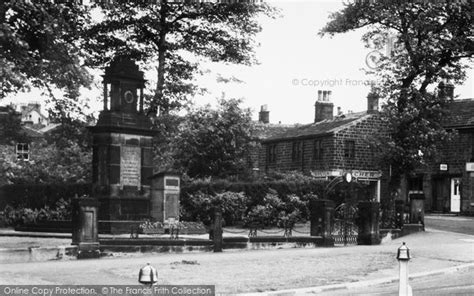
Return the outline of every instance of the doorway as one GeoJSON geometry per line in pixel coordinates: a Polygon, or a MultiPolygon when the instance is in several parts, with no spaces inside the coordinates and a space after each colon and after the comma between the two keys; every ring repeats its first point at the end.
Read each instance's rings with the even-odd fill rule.
{"type": "Polygon", "coordinates": [[[431,210],[435,212],[446,212],[450,211],[450,177],[444,177],[440,176],[438,177],[433,178],[432,198],[433,196],[431,210]]]}
{"type": "Polygon", "coordinates": [[[461,182],[461,178],[451,178],[450,205],[450,211],[455,213],[459,213],[461,208],[461,182]]]}

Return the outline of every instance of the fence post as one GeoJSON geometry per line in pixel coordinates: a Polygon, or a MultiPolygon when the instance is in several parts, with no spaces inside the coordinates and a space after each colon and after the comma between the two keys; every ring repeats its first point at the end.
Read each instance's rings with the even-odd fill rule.
{"type": "Polygon", "coordinates": [[[380,203],[376,202],[366,201],[362,201],[358,203],[358,217],[357,222],[359,230],[357,241],[359,245],[371,245],[380,244],[381,240],[380,239],[379,223],[380,211],[380,203]]]}
{"type": "Polygon", "coordinates": [[[404,220],[404,212],[405,204],[403,200],[395,200],[395,227],[399,229],[401,229],[403,228],[404,220]]]}
{"type": "Polygon", "coordinates": [[[332,236],[332,229],[334,221],[334,202],[330,200],[318,199],[314,199],[310,201],[310,236],[321,236],[323,240],[322,242],[324,246],[334,246],[334,240],[332,236]]]}
{"type": "Polygon", "coordinates": [[[410,197],[410,223],[413,224],[420,224],[424,226],[424,201],[425,197],[424,194],[411,194],[410,197]]]}
{"type": "Polygon", "coordinates": [[[222,213],[219,209],[215,209],[215,214],[213,226],[213,236],[214,248],[214,252],[222,252],[223,242],[222,218],[222,213]]]}

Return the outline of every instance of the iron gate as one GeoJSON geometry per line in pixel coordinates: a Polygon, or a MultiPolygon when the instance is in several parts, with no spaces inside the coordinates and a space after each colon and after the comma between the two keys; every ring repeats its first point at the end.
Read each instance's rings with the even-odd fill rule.
{"type": "Polygon", "coordinates": [[[358,210],[356,206],[352,204],[348,203],[343,203],[335,208],[334,217],[334,223],[332,231],[332,236],[334,239],[334,246],[340,246],[357,245],[358,231],[358,227],[356,223],[356,218],[358,210]]]}

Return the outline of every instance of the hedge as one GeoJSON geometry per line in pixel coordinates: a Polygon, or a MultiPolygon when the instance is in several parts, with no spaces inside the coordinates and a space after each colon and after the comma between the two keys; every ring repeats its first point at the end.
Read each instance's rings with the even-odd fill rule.
{"type": "Polygon", "coordinates": [[[261,202],[267,193],[272,189],[278,196],[285,196],[291,194],[302,196],[313,193],[319,196],[322,196],[325,185],[326,184],[319,181],[300,181],[302,182],[283,180],[268,181],[250,182],[230,182],[226,180],[208,181],[199,180],[191,183],[184,183],[181,189],[181,201],[183,202],[187,196],[200,192],[212,195],[225,191],[238,192],[242,192],[257,204],[261,202]]]}
{"type": "Polygon", "coordinates": [[[46,206],[53,207],[61,198],[65,200],[72,198],[77,194],[79,196],[91,194],[91,184],[86,183],[84,184],[20,184],[6,185],[0,188],[0,210],[4,209],[7,204],[13,207],[21,207],[35,209],[39,209],[46,206]]]}
{"type": "MultiPolygon", "coordinates": [[[[247,210],[259,205],[264,204],[264,198],[268,193],[272,193],[282,198],[291,195],[302,197],[309,194],[313,194],[321,198],[326,184],[316,181],[310,181],[306,180],[300,181],[278,180],[249,182],[232,182],[225,180],[207,181],[200,180],[189,183],[184,183],[181,188],[180,202],[182,219],[193,219],[196,215],[196,209],[190,199],[200,193],[211,195],[224,192],[243,192],[247,200],[245,202],[247,210]]],[[[223,220],[232,220],[225,216],[223,220]]]]}

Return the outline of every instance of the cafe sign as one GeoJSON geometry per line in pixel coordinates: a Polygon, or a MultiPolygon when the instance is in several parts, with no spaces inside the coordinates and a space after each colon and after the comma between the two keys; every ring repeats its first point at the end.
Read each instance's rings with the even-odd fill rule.
{"type": "Polygon", "coordinates": [[[382,176],[382,172],[380,171],[358,170],[347,171],[339,170],[329,170],[325,171],[321,170],[313,170],[312,172],[311,170],[311,175],[315,178],[323,178],[336,177],[347,176],[347,172],[351,174],[351,179],[370,180],[378,180],[382,176]]]}
{"type": "Polygon", "coordinates": [[[371,179],[372,180],[377,180],[381,178],[382,174],[382,172],[378,171],[359,170],[358,170],[353,170],[352,172],[352,176],[357,179],[367,180],[371,179]]]}

